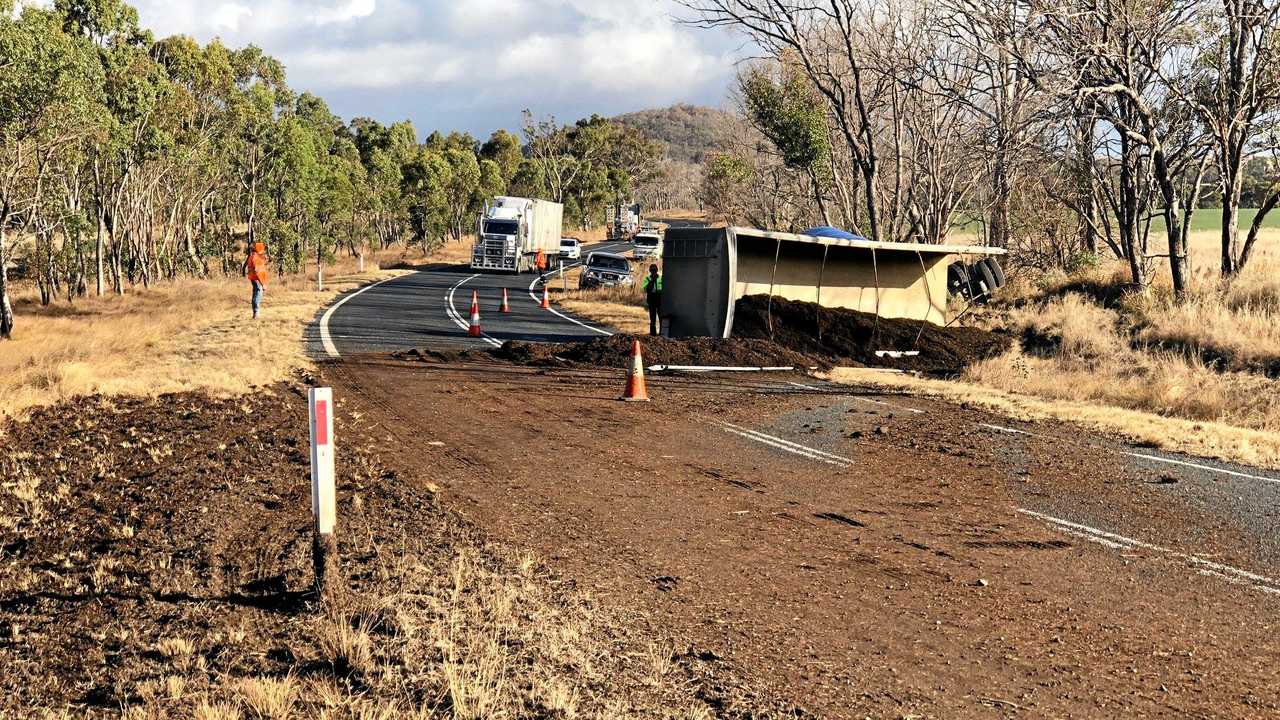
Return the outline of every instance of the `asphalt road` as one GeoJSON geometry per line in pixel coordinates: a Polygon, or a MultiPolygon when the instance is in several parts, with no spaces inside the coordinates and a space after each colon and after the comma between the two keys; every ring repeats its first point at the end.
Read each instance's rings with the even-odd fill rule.
{"type": "MultiPolygon", "coordinates": [[[[339,299],[314,325],[308,337],[314,357],[337,357],[356,353],[387,352],[416,348],[443,350],[495,347],[508,340],[563,342],[585,340],[610,334],[609,330],[555,309],[541,309],[533,288],[538,276],[527,274],[476,273],[463,264],[425,270],[353,291],[339,299]],[[467,335],[472,293],[478,293],[483,338],[472,338],[467,335]],[[510,313],[499,313],[503,289],[508,293],[510,313]]],[[[608,241],[584,247],[584,256],[591,251],[622,252],[629,244],[608,241]]]]}

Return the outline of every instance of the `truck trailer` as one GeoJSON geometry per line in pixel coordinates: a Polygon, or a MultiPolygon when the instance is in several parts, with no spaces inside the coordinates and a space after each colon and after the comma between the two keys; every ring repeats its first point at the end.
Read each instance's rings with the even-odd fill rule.
{"type": "Polygon", "coordinates": [[[608,241],[623,241],[629,239],[637,230],[640,220],[640,205],[636,203],[630,203],[626,204],[619,202],[606,207],[606,226],[608,230],[608,241]]]}
{"type": "Polygon", "coordinates": [[[520,273],[535,269],[538,252],[543,252],[549,271],[558,265],[562,230],[563,205],[545,200],[500,196],[487,204],[478,221],[477,240],[473,250],[471,269],[476,270],[490,270],[520,273]]]}

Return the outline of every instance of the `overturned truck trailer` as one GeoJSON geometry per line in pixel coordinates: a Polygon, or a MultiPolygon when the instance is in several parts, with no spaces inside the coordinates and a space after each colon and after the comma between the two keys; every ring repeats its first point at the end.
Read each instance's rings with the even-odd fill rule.
{"type": "Polygon", "coordinates": [[[957,256],[1003,255],[1004,250],[987,247],[876,242],[860,238],[850,239],[809,236],[738,227],[720,228],[669,228],[664,245],[664,313],[670,317],[670,334],[674,337],[710,336],[731,337],[735,302],[747,295],[770,294],[792,300],[875,313],[883,317],[923,320],[938,324],[946,323],[948,259],[957,256]]]}

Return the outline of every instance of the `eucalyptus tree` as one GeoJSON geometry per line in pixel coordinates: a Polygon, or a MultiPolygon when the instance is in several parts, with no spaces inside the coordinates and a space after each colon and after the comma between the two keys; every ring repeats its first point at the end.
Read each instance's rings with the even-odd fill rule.
{"type": "Polygon", "coordinates": [[[509,184],[515,176],[523,159],[521,143],[517,136],[503,129],[494,132],[482,146],[480,150],[480,159],[491,161],[496,164],[503,185],[509,184]]]}
{"type": "Polygon", "coordinates": [[[61,31],[57,12],[27,6],[16,14],[12,0],[0,0],[0,56],[6,60],[0,63],[0,339],[11,337],[15,323],[9,291],[8,272],[10,257],[7,234],[16,217],[21,219],[19,230],[38,212],[53,155],[79,137],[81,119],[92,102],[91,89],[96,86],[97,69],[82,45],[61,31]]]}

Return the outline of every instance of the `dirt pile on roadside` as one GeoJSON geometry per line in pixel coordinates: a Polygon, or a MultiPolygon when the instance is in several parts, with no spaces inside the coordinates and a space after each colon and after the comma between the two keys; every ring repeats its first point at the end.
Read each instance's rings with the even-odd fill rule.
{"type": "Polygon", "coordinates": [[[735,338],[772,340],[776,344],[802,354],[826,358],[834,364],[894,368],[939,376],[955,375],[976,362],[1003,353],[1011,347],[1012,341],[1006,336],[970,327],[942,327],[922,321],[878,318],[874,314],[839,308],[823,308],[813,303],[792,301],[774,297],[771,306],[767,295],[755,295],[742,298],[736,304],[733,331],[735,338]],[[918,357],[880,358],[875,353],[880,350],[903,351],[919,351],[918,357]]]}
{"type": "Polygon", "coordinates": [[[34,412],[27,422],[8,425],[0,457],[0,684],[0,717],[193,717],[425,717],[441,711],[517,718],[609,715],[612,706],[635,708],[643,716],[669,716],[700,703],[701,691],[724,678],[665,638],[642,636],[625,625],[621,614],[603,610],[549,576],[535,559],[490,544],[471,526],[440,506],[425,482],[376,447],[388,430],[349,412],[339,397],[338,530],[342,593],[321,599],[312,593],[307,407],[302,387],[280,383],[243,398],[217,399],[191,392],[149,399],[92,397],[34,412]],[[655,678],[646,653],[654,642],[672,652],[661,657],[667,677],[655,678]]]}
{"type": "Polygon", "coordinates": [[[634,340],[640,339],[645,364],[714,366],[789,367],[804,368],[829,365],[820,359],[768,340],[751,338],[691,338],[677,339],[619,334],[579,343],[548,344],[509,342],[492,352],[495,357],[515,363],[539,365],[573,364],[606,367],[624,367],[628,362],[634,340]]]}

